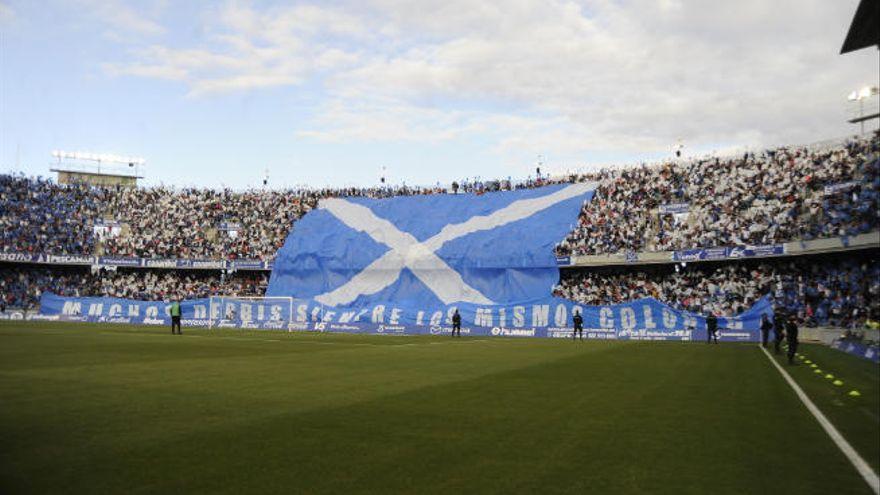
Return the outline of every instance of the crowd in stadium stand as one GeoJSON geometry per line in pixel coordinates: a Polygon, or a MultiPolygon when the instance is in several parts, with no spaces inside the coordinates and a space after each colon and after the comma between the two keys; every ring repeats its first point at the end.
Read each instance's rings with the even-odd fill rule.
{"type": "Polygon", "coordinates": [[[99,187],[80,185],[62,185],[46,180],[0,174],[0,226],[2,233],[0,251],[54,254],[98,254],[152,258],[181,258],[270,259],[282,244],[295,221],[315,206],[321,198],[344,196],[384,197],[416,194],[463,193],[479,194],[574,180],[596,180],[599,184],[594,199],[584,206],[575,230],[557,247],[558,254],[600,254],[627,251],[664,250],[727,245],[766,244],[790,240],[852,235],[877,228],[880,191],[880,138],[875,137],[826,148],[785,148],[728,159],[716,158],[612,170],[551,180],[544,176],[519,183],[508,180],[454,182],[451,188],[395,186],[312,190],[262,190],[244,191],[201,189],[99,187]],[[123,226],[110,235],[96,233],[93,226],[104,219],[123,226]],[[658,206],[687,202],[687,213],[657,214],[658,206]],[[824,194],[824,186],[839,186],[833,194],[824,194]]]}
{"type": "Polygon", "coordinates": [[[91,230],[87,228],[100,213],[104,191],[84,186],[60,186],[49,180],[27,178],[18,176],[0,175],[0,247],[5,252],[75,254],[91,253],[96,245],[91,230]]]}
{"type": "Polygon", "coordinates": [[[218,271],[176,271],[142,270],[92,271],[87,268],[59,267],[35,267],[28,265],[3,265],[0,269],[0,299],[7,307],[30,309],[37,307],[41,295],[47,291],[63,296],[74,297],[103,296],[142,300],[168,300],[176,298],[190,299],[224,295],[249,296],[262,296],[268,283],[268,274],[264,272],[237,272],[224,276],[218,271]]]}
{"type": "Polygon", "coordinates": [[[712,158],[609,171],[603,174],[593,200],[584,205],[577,228],[556,248],[559,255],[607,254],[628,251],[658,251],[733,245],[763,245],[792,240],[854,235],[878,228],[878,212],[880,193],[880,138],[876,137],[852,141],[830,148],[784,148],[727,159],[712,158]],[[687,212],[659,213],[662,205],[687,204],[687,212]],[[825,186],[830,186],[834,192],[826,195],[825,186]]]}
{"type": "MultiPolygon", "coordinates": [[[[89,186],[80,184],[57,184],[48,180],[0,174],[0,227],[3,233],[0,239],[0,252],[15,252],[53,254],[92,254],[152,258],[270,259],[283,243],[295,221],[315,206],[321,198],[347,196],[379,198],[396,196],[446,193],[449,189],[434,187],[385,186],[380,187],[307,190],[302,189],[237,191],[188,188],[180,189],[165,187],[139,188],[89,186]],[[100,221],[122,226],[113,232],[94,228],[100,221]]],[[[465,181],[455,186],[455,192],[476,194],[527,187],[537,187],[555,182],[545,178],[515,183],[509,181],[465,181]]]]}
{"type": "Polygon", "coordinates": [[[870,316],[874,322],[880,319],[880,260],[866,256],[859,258],[818,259],[814,257],[769,261],[714,264],[668,265],[640,270],[566,270],[554,295],[589,305],[607,305],[651,297],[677,308],[703,314],[735,315],[749,308],[762,297],[769,294],[775,307],[796,315],[809,325],[863,326],[870,316]]]}

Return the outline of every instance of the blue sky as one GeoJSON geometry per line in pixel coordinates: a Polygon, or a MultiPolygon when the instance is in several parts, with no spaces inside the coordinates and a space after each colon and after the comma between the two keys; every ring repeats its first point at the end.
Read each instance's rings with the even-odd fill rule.
{"type": "Polygon", "coordinates": [[[876,85],[880,69],[876,50],[837,55],[857,0],[769,2],[641,1],[494,1],[462,0],[407,2],[392,0],[309,2],[197,2],[94,0],[28,2],[0,0],[0,170],[48,176],[52,149],[114,153],[145,157],[147,183],[243,187],[258,185],[268,168],[271,186],[375,184],[383,165],[391,183],[430,184],[468,177],[526,177],[541,154],[547,170],[562,171],[661,158],[681,139],[689,154],[786,143],[805,143],[848,134],[846,94],[865,84],[876,85]]]}

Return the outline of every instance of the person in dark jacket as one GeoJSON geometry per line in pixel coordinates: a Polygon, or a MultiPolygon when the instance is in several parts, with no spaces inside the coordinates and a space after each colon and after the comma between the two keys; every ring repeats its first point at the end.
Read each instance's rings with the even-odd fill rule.
{"type": "Polygon", "coordinates": [[[452,316],[452,336],[455,337],[457,332],[458,336],[461,337],[461,317],[458,310],[456,308],[452,316]]]}
{"type": "Polygon", "coordinates": [[[707,333],[707,344],[712,343],[713,338],[715,344],[719,343],[717,335],[718,325],[717,317],[713,314],[710,313],[706,319],[707,333]]]}
{"type": "Polygon", "coordinates": [[[786,319],[784,311],[780,308],[774,310],[773,324],[774,332],[774,353],[777,355],[781,354],[781,344],[784,338],[785,334],[784,332],[786,319]]]}
{"type": "Polygon", "coordinates": [[[762,315],[762,319],[760,327],[761,333],[761,337],[762,347],[766,348],[768,347],[769,333],[773,327],[773,323],[769,319],[766,313],[762,315]]]}
{"type": "Polygon", "coordinates": [[[796,354],[799,342],[798,341],[798,334],[799,330],[796,322],[795,315],[791,314],[786,324],[785,329],[788,347],[787,354],[789,364],[794,364],[794,357],[796,354]]]}
{"type": "Polygon", "coordinates": [[[579,312],[580,311],[575,310],[573,317],[573,338],[574,340],[578,334],[581,340],[583,339],[583,319],[579,312]]]}

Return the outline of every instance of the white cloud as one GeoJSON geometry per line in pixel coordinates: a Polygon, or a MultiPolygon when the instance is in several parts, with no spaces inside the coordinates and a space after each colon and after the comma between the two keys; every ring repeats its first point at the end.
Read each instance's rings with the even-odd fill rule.
{"type": "Polygon", "coordinates": [[[209,17],[205,38],[195,47],[150,46],[133,52],[134,61],[106,65],[108,73],[182,81],[195,96],[276,86],[294,86],[319,80],[323,91],[314,120],[297,130],[299,136],[326,141],[442,141],[482,135],[502,154],[554,150],[574,158],[593,150],[657,152],[681,138],[694,147],[744,140],[770,143],[807,141],[845,133],[843,98],[849,89],[878,74],[876,55],[855,54],[840,58],[836,53],[856,3],[850,2],[752,0],[732,3],[703,2],[698,0],[630,1],[451,0],[432,2],[375,0],[343,7],[304,5],[259,10],[248,4],[229,3],[209,17]]]}
{"type": "Polygon", "coordinates": [[[189,87],[191,97],[215,93],[299,84],[314,74],[352,65],[357,61],[357,54],[346,47],[334,46],[333,41],[336,36],[356,38],[367,34],[365,26],[357,19],[340,10],[310,6],[303,6],[259,12],[248,6],[231,3],[209,16],[212,22],[205,26],[207,35],[200,47],[175,48],[164,45],[155,45],[133,51],[136,62],[105,64],[105,70],[112,75],[128,75],[152,77],[184,81],[189,87]]]}
{"type": "Polygon", "coordinates": [[[117,40],[125,40],[130,38],[134,35],[153,36],[164,33],[165,29],[149,17],[147,12],[134,9],[121,0],[77,0],[82,9],[102,22],[106,28],[105,35],[117,40]]]}

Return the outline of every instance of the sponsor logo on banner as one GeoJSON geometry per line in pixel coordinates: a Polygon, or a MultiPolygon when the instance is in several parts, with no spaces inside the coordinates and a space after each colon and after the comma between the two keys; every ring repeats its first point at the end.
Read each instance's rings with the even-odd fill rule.
{"type": "MultiPolygon", "coordinates": [[[[142,322],[147,325],[165,325],[166,323],[164,320],[152,318],[144,318],[142,322]]],[[[194,321],[192,320],[181,320],[181,326],[185,326],[184,321],[194,321]]],[[[190,325],[185,325],[188,326],[192,326],[190,325]]],[[[201,321],[203,320],[199,320],[197,321],[201,321]]]]}
{"type": "Polygon", "coordinates": [[[6,312],[0,313],[0,320],[25,320],[25,312],[18,310],[7,310],[6,312]]]}
{"type": "MultiPolygon", "coordinates": [[[[196,327],[209,327],[211,322],[209,320],[197,319],[181,319],[181,326],[196,327]]],[[[160,324],[166,324],[161,320],[154,320],[156,321],[163,322],[160,324]]]]}
{"type": "Polygon", "coordinates": [[[240,224],[235,222],[220,222],[217,230],[230,231],[234,231],[241,230],[240,224]]]}
{"type": "Polygon", "coordinates": [[[860,185],[860,181],[848,181],[850,182],[836,183],[838,184],[826,185],[824,188],[824,195],[827,196],[832,195],[852,189],[860,185]]]}
{"type": "Polygon", "coordinates": [[[245,329],[259,329],[260,327],[261,326],[257,323],[252,321],[245,321],[240,323],[240,328],[245,329]]]}
{"type": "Polygon", "coordinates": [[[35,261],[37,258],[34,256],[24,253],[0,253],[0,261],[17,262],[26,262],[35,261]]]}
{"type": "Polygon", "coordinates": [[[689,203],[674,203],[672,204],[665,204],[659,206],[659,213],[664,214],[678,214],[685,213],[689,211],[689,203]]]}
{"type": "Polygon", "coordinates": [[[101,323],[115,323],[130,324],[132,321],[132,319],[127,317],[108,317],[100,316],[97,321],[101,323]]]}
{"type": "Polygon", "coordinates": [[[756,256],[768,256],[784,254],[784,244],[777,244],[776,245],[772,245],[754,246],[750,247],[751,255],[756,256]]]}
{"type": "Polygon", "coordinates": [[[261,323],[261,328],[266,329],[272,329],[279,330],[285,328],[285,322],[280,320],[274,320],[270,321],[265,321],[261,323]]]}
{"type": "Polygon", "coordinates": [[[673,261],[694,261],[702,259],[704,253],[704,249],[689,249],[687,250],[675,251],[673,254],[673,261]]]}
{"type": "Polygon", "coordinates": [[[48,263],[67,264],[93,264],[95,259],[93,256],[79,255],[48,255],[48,263]]]}
{"type": "MultiPolygon", "coordinates": [[[[192,268],[215,269],[221,269],[225,267],[225,261],[221,260],[186,260],[192,268]]],[[[177,261],[183,261],[182,259],[177,261]]]]}
{"type": "Polygon", "coordinates": [[[635,340],[692,340],[692,331],[687,329],[659,331],[661,330],[636,329],[631,330],[621,330],[617,332],[617,337],[624,339],[635,340]]]}
{"type": "Polygon", "coordinates": [[[746,247],[733,247],[728,249],[727,257],[732,258],[739,258],[747,256],[746,247]]]}
{"type": "Polygon", "coordinates": [[[103,256],[98,258],[98,264],[101,265],[120,266],[137,267],[141,266],[141,258],[115,257],[111,257],[103,256]]]}
{"type": "Polygon", "coordinates": [[[571,263],[571,257],[569,256],[558,256],[557,255],[556,260],[557,265],[566,266],[570,265],[571,263]]]}
{"type": "Polygon", "coordinates": [[[348,331],[356,331],[360,330],[360,327],[352,325],[340,324],[329,324],[329,330],[348,331]]]}
{"type": "Polygon", "coordinates": [[[60,317],[57,315],[30,314],[29,314],[24,319],[31,321],[58,321],[60,317]]]}
{"type": "Polygon", "coordinates": [[[258,270],[263,268],[263,262],[259,260],[235,260],[231,262],[231,268],[248,270],[249,269],[254,269],[258,270]]]}
{"type": "Polygon", "coordinates": [[[291,331],[297,330],[300,331],[304,331],[309,329],[309,324],[306,322],[293,322],[293,321],[288,323],[288,330],[291,331]]]}
{"type": "Polygon", "coordinates": [[[313,327],[315,331],[324,331],[326,328],[327,324],[324,322],[318,322],[314,323],[313,327]]]}
{"type": "Polygon", "coordinates": [[[387,325],[381,324],[376,328],[376,332],[382,334],[404,334],[406,329],[404,326],[396,325],[387,325]]]}
{"type": "Polygon", "coordinates": [[[536,332],[534,328],[514,328],[496,327],[491,328],[491,335],[496,336],[526,337],[534,337],[536,332]]]}
{"type": "MultiPolygon", "coordinates": [[[[451,334],[452,330],[452,327],[436,326],[430,326],[429,330],[430,334],[435,335],[451,334]]],[[[470,335],[471,331],[470,327],[461,327],[461,335],[470,335]]]]}
{"type": "Polygon", "coordinates": [[[177,259],[144,259],[144,266],[154,268],[177,268],[177,259]]]}
{"type": "Polygon", "coordinates": [[[708,248],[703,250],[702,259],[713,260],[717,260],[726,258],[727,248],[721,247],[716,247],[714,248],[708,248]]]}
{"type": "Polygon", "coordinates": [[[555,327],[550,327],[546,329],[546,336],[549,338],[572,338],[573,329],[569,328],[555,327]]]}

